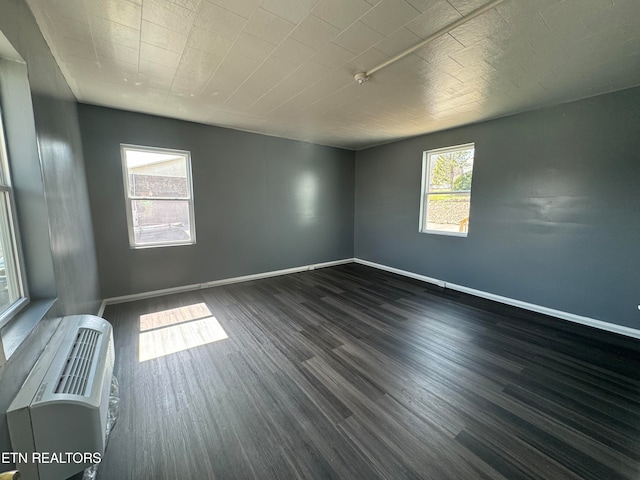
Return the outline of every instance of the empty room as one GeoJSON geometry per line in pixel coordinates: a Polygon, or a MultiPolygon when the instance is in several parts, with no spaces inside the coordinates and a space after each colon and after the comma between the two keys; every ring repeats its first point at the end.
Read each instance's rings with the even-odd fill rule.
{"type": "Polygon", "coordinates": [[[640,480],[640,3],[636,0],[0,0],[0,480],[489,479],[640,480]]]}

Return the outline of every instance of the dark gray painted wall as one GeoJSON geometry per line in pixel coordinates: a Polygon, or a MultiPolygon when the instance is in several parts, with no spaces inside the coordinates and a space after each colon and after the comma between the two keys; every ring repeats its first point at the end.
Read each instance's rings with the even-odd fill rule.
{"type": "Polygon", "coordinates": [[[357,152],[356,163],[355,253],[356,257],[507,297],[634,328],[640,328],[640,200],[640,90],[636,88],[573,103],[416,138],[357,152]],[[422,151],[426,150],[475,141],[476,147],[469,236],[462,238],[418,233],[422,151]]]}
{"type": "MultiPolygon", "coordinates": [[[[37,243],[39,247],[52,250],[49,257],[53,267],[55,285],[43,289],[57,292],[59,300],[47,319],[40,322],[14,354],[0,370],[0,451],[10,450],[9,440],[4,413],[57,325],[56,316],[79,313],[96,313],[100,303],[96,258],[82,154],[80,134],[75,100],[44,40],[26,3],[21,0],[2,0],[0,19],[0,29],[27,64],[41,164],[41,180],[34,179],[33,186],[43,185],[46,204],[49,242],[37,243]]],[[[43,222],[42,218],[24,219],[25,231],[38,230],[26,225],[31,221],[43,222]]],[[[42,195],[41,188],[33,194],[42,195]]]]}
{"type": "Polygon", "coordinates": [[[354,152],[250,133],[87,105],[79,105],[83,141],[100,268],[102,295],[107,298],[347,258],[353,257],[354,152]],[[191,152],[194,188],[197,245],[141,249],[129,249],[120,154],[120,143],[187,150],[191,152]]]}

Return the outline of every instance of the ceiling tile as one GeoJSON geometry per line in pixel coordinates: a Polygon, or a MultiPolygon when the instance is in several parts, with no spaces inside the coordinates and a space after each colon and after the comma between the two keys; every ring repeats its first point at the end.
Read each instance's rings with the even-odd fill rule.
{"type": "Polygon", "coordinates": [[[378,4],[363,17],[362,16],[361,21],[380,33],[388,35],[419,15],[417,10],[404,0],[384,0],[378,4]]]}
{"type": "Polygon", "coordinates": [[[446,1],[438,1],[426,9],[422,14],[418,16],[406,25],[407,29],[421,38],[425,38],[435,32],[459,19],[462,15],[446,1]]]}
{"type": "Polygon", "coordinates": [[[247,22],[247,19],[239,15],[207,1],[203,0],[198,11],[196,16],[195,25],[202,28],[219,34],[234,40],[242,30],[247,22]]]}
{"type": "Polygon", "coordinates": [[[356,85],[351,75],[345,71],[337,70],[328,75],[310,86],[302,92],[305,98],[304,102],[308,105],[312,105],[319,102],[324,103],[325,97],[335,93],[348,86],[356,85]]]}
{"type": "Polygon", "coordinates": [[[311,60],[333,69],[343,65],[347,61],[354,57],[353,53],[333,43],[331,43],[324,47],[311,57],[311,60]]]}
{"type": "Polygon", "coordinates": [[[56,37],[67,38],[78,41],[87,43],[91,43],[92,40],[91,29],[88,23],[82,22],[68,18],[56,15],[52,15],[48,19],[55,33],[56,37]]]}
{"type": "Polygon", "coordinates": [[[262,8],[258,8],[245,26],[244,32],[255,36],[275,45],[279,45],[289,34],[296,25],[262,8]]]}
{"type": "Polygon", "coordinates": [[[583,5],[578,9],[574,8],[573,2],[557,2],[546,7],[540,10],[540,14],[546,24],[552,32],[571,32],[580,36],[584,34],[588,31],[586,26],[582,21],[583,8],[588,8],[588,2],[585,1],[583,5]]]}
{"type": "Polygon", "coordinates": [[[136,76],[138,71],[138,65],[131,63],[122,61],[116,58],[110,57],[103,57],[98,55],[97,62],[101,68],[107,71],[115,71],[119,72],[124,75],[132,78],[136,76]]]}
{"type": "Polygon", "coordinates": [[[260,61],[247,57],[243,57],[239,55],[232,58],[228,56],[224,59],[210,80],[205,89],[209,95],[217,95],[225,98],[236,90],[252,73],[259,65],[260,61]]]}
{"type": "Polygon", "coordinates": [[[173,67],[174,68],[178,66],[180,59],[180,54],[147,43],[141,42],[140,47],[140,59],[148,61],[169,67],[173,67]]]}
{"type": "Polygon", "coordinates": [[[54,10],[56,15],[64,17],[85,23],[87,23],[87,12],[83,0],[49,0],[50,4],[54,10]]]}
{"type": "Polygon", "coordinates": [[[375,45],[375,48],[389,56],[394,56],[411,47],[412,47],[421,41],[420,37],[405,28],[400,28],[393,33],[387,36],[381,41],[375,45]]]}
{"type": "Polygon", "coordinates": [[[68,59],[65,63],[66,67],[71,71],[77,71],[85,69],[90,70],[90,71],[101,67],[97,59],[85,59],[80,57],[76,57],[69,55],[68,59]]]}
{"type": "Polygon", "coordinates": [[[424,12],[430,8],[434,6],[434,4],[439,3],[447,3],[445,2],[441,2],[441,0],[407,0],[408,3],[412,5],[415,9],[421,12],[424,12]]]}
{"type": "Polygon", "coordinates": [[[233,40],[217,33],[194,26],[191,30],[189,37],[186,44],[187,47],[203,51],[215,55],[223,57],[229,50],[233,44],[233,40]]]}
{"type": "Polygon", "coordinates": [[[74,72],[74,78],[82,84],[100,82],[107,82],[122,86],[135,85],[135,77],[130,79],[128,75],[124,75],[119,72],[111,70],[97,68],[97,69],[93,71],[85,69],[79,72],[74,72]]]}
{"type": "Polygon", "coordinates": [[[195,18],[196,13],[192,10],[164,0],[145,0],[143,5],[142,14],[142,19],[176,32],[187,35],[195,18]]]}
{"type": "Polygon", "coordinates": [[[208,0],[220,6],[237,14],[246,18],[250,18],[254,12],[256,8],[260,2],[260,0],[208,0]]]}
{"type": "MultiPolygon", "coordinates": [[[[169,0],[170,2],[178,5],[182,7],[186,8],[190,10],[197,11],[199,7],[199,6],[203,0],[169,0]]],[[[140,3],[142,3],[142,0],[140,0],[140,3]]]]}
{"type": "Polygon", "coordinates": [[[313,15],[309,15],[306,19],[301,22],[293,31],[290,36],[292,38],[313,48],[318,49],[322,48],[335,38],[340,31],[339,29],[313,15]]]}
{"type": "Polygon", "coordinates": [[[93,61],[97,60],[95,49],[92,44],[67,38],[62,38],[57,40],[57,44],[63,53],[63,56],[79,57],[84,59],[93,61]]]}
{"type": "Polygon", "coordinates": [[[488,0],[447,0],[455,9],[463,15],[465,15],[471,12],[476,9],[481,7],[488,3],[488,0]]]}
{"type": "Polygon", "coordinates": [[[287,38],[273,51],[272,55],[275,57],[284,59],[294,64],[299,65],[303,63],[318,51],[311,47],[291,38],[287,38]]]}
{"type": "Polygon", "coordinates": [[[263,95],[267,91],[259,84],[255,85],[243,85],[235,92],[231,95],[227,101],[223,104],[222,108],[226,110],[235,111],[242,111],[246,109],[263,95]]]}
{"type": "Polygon", "coordinates": [[[175,76],[169,89],[169,94],[183,96],[195,97],[201,94],[208,82],[208,77],[204,76],[203,77],[183,76],[175,76]]]}
{"type": "Polygon", "coordinates": [[[215,105],[220,106],[226,101],[237,88],[235,85],[231,85],[222,81],[222,77],[217,76],[218,82],[214,83],[211,79],[206,85],[201,93],[202,97],[207,99],[208,102],[215,105]]]}
{"type": "Polygon", "coordinates": [[[357,22],[345,30],[332,41],[355,54],[358,54],[369,48],[384,38],[384,36],[361,22],[357,22]]]}
{"type": "Polygon", "coordinates": [[[139,48],[140,38],[140,30],[137,28],[133,28],[99,17],[91,15],[89,19],[92,37],[96,41],[101,41],[110,42],[132,48],[139,48]]]}
{"type": "Polygon", "coordinates": [[[256,101],[249,109],[250,113],[258,115],[266,114],[278,106],[296,95],[305,88],[310,85],[300,77],[295,75],[289,75],[263,96],[256,101]]]}
{"type": "Polygon", "coordinates": [[[237,55],[254,59],[260,61],[265,60],[274,49],[274,45],[267,42],[257,37],[255,37],[246,33],[242,33],[233,45],[229,52],[229,54],[232,58],[237,55]]]}
{"type": "Polygon", "coordinates": [[[130,48],[126,46],[114,43],[98,41],[95,44],[95,51],[100,57],[113,58],[123,62],[137,65],[139,58],[139,50],[136,48],[130,48]]]}
{"type": "Polygon", "coordinates": [[[167,91],[170,89],[173,82],[173,76],[169,77],[165,77],[154,75],[150,75],[143,73],[139,72],[136,77],[138,82],[142,85],[155,88],[161,89],[167,91]]]}
{"type": "Polygon", "coordinates": [[[317,63],[313,61],[309,60],[297,68],[292,74],[303,82],[309,85],[314,83],[329,73],[327,68],[323,65],[317,63]]]}
{"type": "Polygon", "coordinates": [[[351,60],[345,64],[345,68],[350,68],[354,74],[362,71],[366,71],[387,60],[389,56],[380,51],[375,48],[370,48],[351,60]]]}
{"type": "Polygon", "coordinates": [[[519,9],[510,3],[502,4],[496,9],[500,15],[509,25],[511,30],[516,30],[518,34],[527,39],[535,39],[543,36],[545,37],[549,36],[550,31],[546,24],[540,15],[538,9],[533,9],[528,15],[528,21],[523,24],[520,20],[522,13],[522,9],[519,9]]]}
{"type": "Polygon", "coordinates": [[[238,92],[245,92],[248,90],[252,92],[253,101],[247,104],[249,106],[272,89],[289,75],[296,67],[283,60],[271,58],[258,67],[246,81],[239,87],[238,92]]]}
{"type": "Polygon", "coordinates": [[[455,73],[451,74],[456,78],[462,82],[468,84],[476,79],[485,77],[491,74],[492,75],[497,73],[496,69],[491,65],[486,62],[482,61],[468,67],[460,69],[455,73]]]}
{"type": "Polygon", "coordinates": [[[448,59],[457,52],[462,50],[466,47],[459,42],[449,34],[447,34],[436,39],[424,46],[414,52],[418,56],[426,60],[430,63],[439,62],[444,59],[448,59]]]}
{"type": "Polygon", "coordinates": [[[507,40],[511,32],[511,28],[503,18],[493,9],[480,16],[475,18],[451,31],[450,35],[465,46],[469,46],[487,39],[488,38],[495,42],[503,40],[507,40]]]}
{"type": "Polygon", "coordinates": [[[186,44],[187,36],[183,33],[143,20],[141,32],[141,41],[168,50],[178,53],[182,52],[186,44]]]}
{"type": "Polygon", "coordinates": [[[98,16],[123,25],[136,29],[140,27],[142,9],[141,5],[125,0],[108,0],[110,1],[90,2],[86,3],[87,12],[92,15],[98,16]]]}
{"type": "Polygon", "coordinates": [[[348,27],[356,21],[373,7],[363,0],[321,0],[312,11],[314,15],[342,30],[348,27]]]}
{"type": "Polygon", "coordinates": [[[293,23],[297,24],[303,20],[308,15],[312,9],[318,2],[318,0],[262,0],[261,7],[293,23]]]}
{"type": "Polygon", "coordinates": [[[335,91],[326,96],[322,101],[330,108],[338,110],[343,118],[348,118],[352,116],[357,119],[358,113],[344,108],[345,105],[350,102],[355,102],[366,93],[361,87],[361,86],[352,81],[352,77],[349,77],[349,82],[345,84],[344,83],[340,83],[335,91]]]}
{"type": "Polygon", "coordinates": [[[239,128],[244,126],[244,130],[257,132],[262,131],[265,121],[259,118],[254,117],[250,115],[221,110],[217,110],[209,116],[209,122],[215,125],[227,126],[233,128],[239,128]]]}
{"type": "MultiPolygon", "coordinates": [[[[440,72],[445,72],[450,75],[454,76],[456,79],[460,80],[461,72],[466,68],[449,56],[444,56],[438,59],[430,59],[428,68],[440,72]]],[[[477,69],[479,68],[476,63],[472,68],[477,69]]],[[[476,76],[476,82],[478,79],[476,76]]]]}
{"type": "Polygon", "coordinates": [[[490,51],[490,46],[485,43],[479,43],[465,48],[450,55],[452,58],[465,67],[471,66],[484,61],[489,61],[493,59],[493,57],[490,51]]]}
{"type": "Polygon", "coordinates": [[[169,80],[173,79],[176,73],[177,65],[173,67],[163,65],[153,62],[141,58],[139,62],[139,72],[144,75],[154,78],[169,79],[169,80]]]}
{"type": "Polygon", "coordinates": [[[180,76],[193,79],[194,82],[205,83],[212,75],[221,63],[223,58],[198,50],[190,48],[186,48],[183,53],[178,66],[176,77],[180,76]]]}

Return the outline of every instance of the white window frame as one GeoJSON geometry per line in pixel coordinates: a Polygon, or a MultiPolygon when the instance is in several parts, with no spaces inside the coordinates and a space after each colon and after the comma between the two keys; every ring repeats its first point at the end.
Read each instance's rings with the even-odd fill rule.
{"type": "MultiPolygon", "coordinates": [[[[428,229],[427,219],[428,197],[435,194],[441,195],[443,193],[429,192],[429,177],[432,159],[433,158],[444,153],[449,153],[461,150],[474,149],[474,168],[475,166],[475,142],[469,143],[441,148],[423,151],[421,189],[419,231],[421,233],[462,237],[468,237],[468,230],[464,232],[455,232],[439,230],[432,230],[428,229]]],[[[449,194],[468,195],[471,200],[471,188],[470,190],[443,192],[449,194]]]]}
{"type": "Polygon", "coordinates": [[[143,146],[128,144],[121,144],[121,158],[124,186],[124,191],[126,207],[127,223],[130,248],[135,249],[188,245],[192,245],[196,243],[196,237],[194,207],[193,185],[192,180],[191,156],[189,151],[164,148],[143,146]],[[148,153],[155,153],[184,156],[187,164],[187,175],[188,197],[161,197],[131,196],[130,193],[129,177],[126,159],[126,151],[136,151],[148,153]],[[132,206],[134,200],[171,201],[188,201],[189,209],[190,239],[183,241],[169,241],[138,244],[135,240],[132,206]]]}
{"type": "MultiPolygon", "coordinates": [[[[8,286],[8,289],[13,289],[18,298],[0,315],[0,329],[8,324],[30,301],[25,275],[25,271],[17,221],[14,194],[11,181],[8,153],[6,146],[4,123],[2,117],[2,112],[0,108],[0,190],[1,194],[6,194],[7,200],[7,225],[0,225],[0,229],[6,229],[3,236],[9,239],[12,255],[7,258],[7,252],[3,252],[5,263],[5,273],[8,282],[7,270],[14,270],[16,285],[8,286]]],[[[0,364],[2,364],[2,358],[0,358],[0,364]]],[[[0,352],[2,345],[0,343],[0,352]]]]}

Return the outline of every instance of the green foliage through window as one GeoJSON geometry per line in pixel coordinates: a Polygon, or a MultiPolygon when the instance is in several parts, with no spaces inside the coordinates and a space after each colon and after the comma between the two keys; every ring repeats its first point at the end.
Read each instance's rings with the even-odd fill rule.
{"type": "Polygon", "coordinates": [[[475,148],[474,144],[467,144],[424,152],[423,167],[423,185],[420,228],[422,232],[451,234],[461,236],[466,236],[469,228],[469,222],[475,148]]]}

